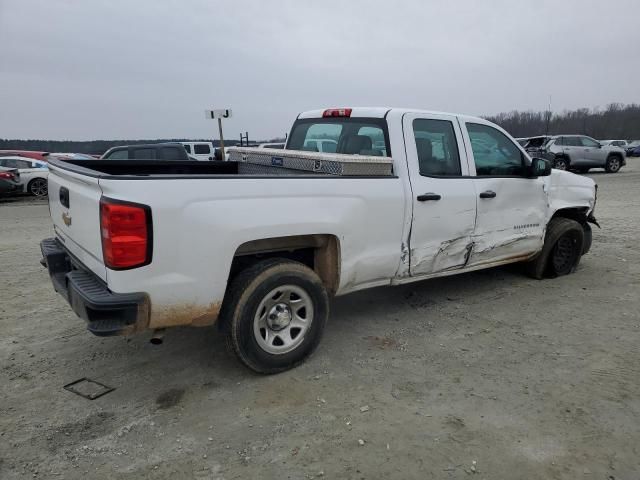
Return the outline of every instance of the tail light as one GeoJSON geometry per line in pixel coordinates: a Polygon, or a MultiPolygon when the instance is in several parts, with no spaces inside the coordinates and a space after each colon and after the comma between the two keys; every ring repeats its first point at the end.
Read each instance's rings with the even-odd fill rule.
{"type": "Polygon", "coordinates": [[[105,265],[109,268],[115,270],[129,269],[144,266],[151,262],[153,241],[152,236],[152,228],[151,209],[145,205],[102,198],[100,202],[100,217],[103,257],[105,265]]]}
{"type": "Polygon", "coordinates": [[[0,178],[5,179],[13,180],[14,182],[16,179],[16,175],[11,172],[0,172],[0,178]]]}
{"type": "Polygon", "coordinates": [[[352,112],[352,108],[338,108],[334,109],[328,109],[323,112],[323,117],[350,117],[350,116],[352,112]]]}

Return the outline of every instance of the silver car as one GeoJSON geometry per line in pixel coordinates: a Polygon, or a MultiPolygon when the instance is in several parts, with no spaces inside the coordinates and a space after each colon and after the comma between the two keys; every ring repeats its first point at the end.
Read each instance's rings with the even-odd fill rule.
{"type": "Polygon", "coordinates": [[[554,168],[562,170],[576,170],[581,173],[586,173],[592,168],[603,168],[609,173],[617,173],[626,163],[625,152],[622,148],[612,145],[605,145],[590,137],[579,135],[558,135],[551,138],[545,145],[543,149],[543,156],[552,162],[554,168]]]}

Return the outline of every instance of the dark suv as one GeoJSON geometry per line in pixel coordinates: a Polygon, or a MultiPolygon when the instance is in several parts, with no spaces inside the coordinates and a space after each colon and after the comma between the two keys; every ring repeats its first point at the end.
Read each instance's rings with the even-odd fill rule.
{"type": "Polygon", "coordinates": [[[143,144],[124,146],[119,146],[109,149],[101,158],[107,160],[126,160],[130,159],[143,160],[189,161],[190,159],[183,145],[179,143],[160,143],[156,144],[143,144]]]}

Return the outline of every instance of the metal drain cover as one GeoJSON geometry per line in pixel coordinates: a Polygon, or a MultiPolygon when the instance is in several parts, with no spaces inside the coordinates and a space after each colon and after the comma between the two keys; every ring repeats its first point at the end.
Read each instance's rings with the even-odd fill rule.
{"type": "Polygon", "coordinates": [[[116,389],[85,377],[63,386],[64,389],[90,400],[94,400],[116,389]]]}

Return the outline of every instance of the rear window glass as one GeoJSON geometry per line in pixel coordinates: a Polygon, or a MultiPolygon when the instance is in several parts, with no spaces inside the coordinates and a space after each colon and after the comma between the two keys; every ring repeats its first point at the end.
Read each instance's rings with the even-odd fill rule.
{"type": "Polygon", "coordinates": [[[194,153],[197,154],[210,154],[210,146],[207,144],[195,144],[194,147],[194,153]]]}
{"type": "Polygon", "coordinates": [[[136,159],[155,159],[156,157],[156,152],[154,148],[141,148],[139,149],[134,149],[133,152],[133,158],[136,159]]]}
{"type": "Polygon", "coordinates": [[[369,118],[334,118],[321,119],[303,119],[296,121],[293,127],[287,149],[301,150],[330,153],[336,153],[379,156],[390,156],[387,128],[385,119],[369,118]]]}

